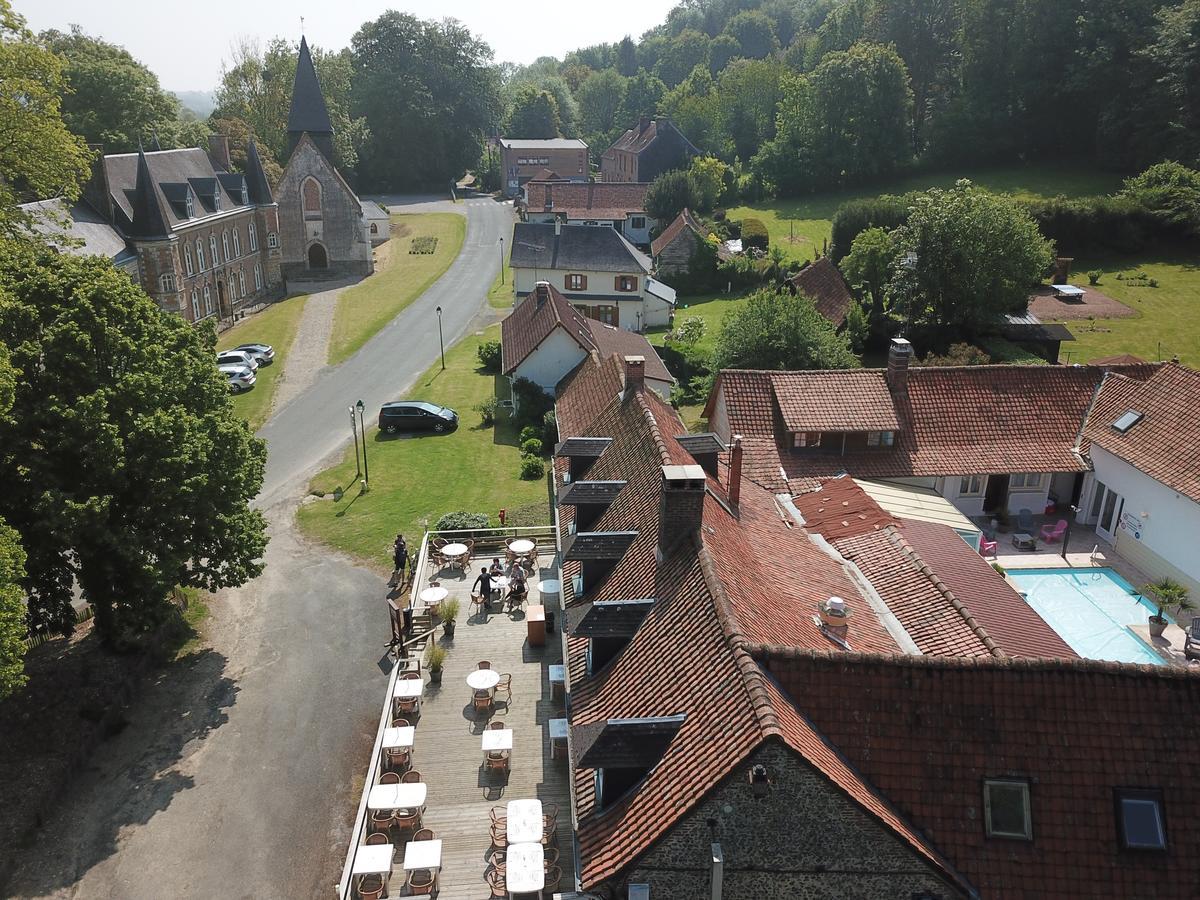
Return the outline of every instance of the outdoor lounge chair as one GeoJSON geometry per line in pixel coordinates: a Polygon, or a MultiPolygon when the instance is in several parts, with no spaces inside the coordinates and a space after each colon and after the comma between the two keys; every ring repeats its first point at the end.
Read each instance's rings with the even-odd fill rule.
{"type": "Polygon", "coordinates": [[[1068,523],[1066,519],[1059,519],[1056,523],[1043,525],[1040,530],[1041,538],[1048,543],[1055,543],[1062,540],[1068,527],[1068,523]]]}
{"type": "Polygon", "coordinates": [[[1190,660],[1196,659],[1200,659],[1200,617],[1194,617],[1190,625],[1186,631],[1185,644],[1185,657],[1190,660]]]}
{"type": "Polygon", "coordinates": [[[980,542],[979,552],[981,556],[986,557],[990,556],[996,559],[998,552],[998,541],[994,540],[988,540],[984,537],[980,542]]]}
{"type": "Polygon", "coordinates": [[[1018,527],[1021,532],[1029,534],[1034,534],[1036,529],[1032,511],[1027,508],[1023,508],[1018,511],[1018,527]]]}

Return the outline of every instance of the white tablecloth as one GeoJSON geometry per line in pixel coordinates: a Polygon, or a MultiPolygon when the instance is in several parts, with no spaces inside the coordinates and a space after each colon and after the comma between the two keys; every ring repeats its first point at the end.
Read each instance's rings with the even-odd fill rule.
{"type": "Polygon", "coordinates": [[[427,794],[427,786],[424,782],[378,785],[372,787],[368,797],[368,808],[372,810],[411,809],[419,808],[424,806],[427,794]]]}
{"type": "Polygon", "coordinates": [[[511,845],[526,842],[540,843],[543,834],[542,807],[541,800],[511,800],[507,805],[507,825],[506,832],[511,854],[511,845]]]}
{"type": "Polygon", "coordinates": [[[468,549],[465,544],[457,543],[451,543],[443,546],[441,551],[444,556],[453,557],[461,556],[467,553],[468,549]]]}
{"type": "Polygon", "coordinates": [[[499,673],[492,669],[477,669],[469,674],[466,680],[469,687],[475,690],[489,690],[495,687],[498,683],[500,679],[499,673]]]}
{"type": "Polygon", "coordinates": [[[419,597],[424,603],[432,605],[439,603],[448,596],[448,590],[439,586],[440,587],[429,587],[420,592],[419,597]]]}
{"type": "Polygon", "coordinates": [[[508,546],[513,553],[520,554],[526,554],[534,550],[535,546],[533,541],[525,539],[519,539],[511,542],[508,546]]]}
{"type": "Polygon", "coordinates": [[[393,696],[399,698],[411,698],[413,697],[420,698],[423,692],[423,679],[417,678],[400,678],[396,681],[393,696]]]}
{"type": "Polygon", "coordinates": [[[415,841],[406,843],[403,868],[408,871],[420,869],[440,869],[442,846],[442,839],[415,841]]]}
{"type": "Polygon", "coordinates": [[[509,729],[493,729],[489,728],[482,733],[481,744],[482,751],[486,752],[490,751],[511,750],[513,746],[513,731],[509,729]]]}
{"type": "Polygon", "coordinates": [[[359,846],[356,850],[351,874],[357,875],[376,874],[390,876],[393,864],[394,846],[390,844],[367,845],[359,846]]]}
{"type": "Polygon", "coordinates": [[[540,843],[522,842],[508,845],[506,857],[506,885],[510,894],[533,892],[540,892],[545,886],[545,860],[543,847],[540,843]]]}

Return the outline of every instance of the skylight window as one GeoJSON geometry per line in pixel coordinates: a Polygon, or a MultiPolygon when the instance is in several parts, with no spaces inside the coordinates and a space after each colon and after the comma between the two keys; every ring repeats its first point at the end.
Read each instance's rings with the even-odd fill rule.
{"type": "Polygon", "coordinates": [[[1118,824],[1122,846],[1127,849],[1144,850],[1166,850],[1164,822],[1161,805],[1161,796],[1155,791],[1117,791],[1117,808],[1118,824]]]}
{"type": "Polygon", "coordinates": [[[1142,420],[1144,414],[1135,410],[1129,409],[1113,422],[1113,428],[1118,432],[1123,434],[1129,431],[1135,425],[1142,420]]]}

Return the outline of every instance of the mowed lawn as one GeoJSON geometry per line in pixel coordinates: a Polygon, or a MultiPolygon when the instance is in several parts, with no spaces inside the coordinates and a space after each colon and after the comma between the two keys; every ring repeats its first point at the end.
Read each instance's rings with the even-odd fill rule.
{"type": "Polygon", "coordinates": [[[441,276],[458,255],[465,237],[466,217],[455,213],[394,214],[391,218],[393,226],[399,225],[388,242],[381,246],[376,272],[360,283],[342,292],[338,299],[328,354],[329,364],[337,364],[350,357],[441,276]],[[413,239],[424,236],[437,238],[436,251],[431,254],[410,254],[413,239]]]}
{"type": "Polygon", "coordinates": [[[218,337],[217,349],[229,349],[245,343],[264,343],[272,346],[276,353],[273,363],[267,366],[260,366],[256,373],[256,384],[252,390],[233,396],[234,410],[256,430],[269,418],[278,382],[284,368],[287,356],[296,334],[308,295],[299,295],[283,300],[244,320],[218,337]]]}
{"type": "MultiPolygon", "coordinates": [[[[705,333],[696,346],[711,352],[715,347],[716,338],[719,333],[725,316],[744,298],[745,294],[708,293],[689,297],[680,296],[675,313],[674,323],[677,328],[688,318],[699,317],[705,324],[705,333]]],[[[647,336],[650,342],[657,346],[663,346],[668,330],[665,326],[647,329],[647,336]]]]}
{"type": "Polygon", "coordinates": [[[1147,253],[1140,257],[1074,261],[1071,281],[1087,289],[1086,271],[1099,268],[1103,274],[1096,289],[1136,310],[1137,316],[1114,319],[1074,320],[1065,323],[1077,340],[1061,344],[1062,360],[1080,364],[1094,358],[1127,353],[1152,361],[1179,356],[1182,362],[1194,367],[1200,366],[1200,261],[1195,255],[1180,253],[1147,253]],[[1119,272],[1127,277],[1139,271],[1158,282],[1157,287],[1116,278],[1119,272]]]}
{"type": "Polygon", "coordinates": [[[729,218],[757,217],[762,220],[770,235],[771,244],[796,259],[812,259],[831,237],[831,219],[839,206],[851,200],[875,197],[881,194],[900,194],[936,187],[949,187],[962,177],[993,191],[1027,199],[1060,196],[1074,197],[1109,193],[1120,187],[1120,177],[1109,173],[1056,165],[1025,166],[950,173],[925,173],[850,190],[820,193],[805,197],[769,201],[753,206],[741,206],[728,209],[729,218]]]}
{"type": "MultiPolygon", "coordinates": [[[[346,491],[341,500],[319,499],[306,502],[297,513],[303,531],[332,546],[369,561],[389,566],[392,542],[399,531],[406,534],[413,549],[422,532],[446,512],[458,510],[487,513],[495,523],[498,510],[542,505],[540,520],[549,522],[546,480],[522,481],[519,477],[520,456],[515,428],[500,409],[496,427],[483,427],[474,406],[494,394],[499,377],[481,373],[475,351],[483,340],[499,340],[499,325],[467,337],[447,351],[445,372],[436,364],[423,375],[405,399],[427,400],[455,409],[460,415],[460,428],[451,434],[388,437],[372,427],[367,434],[370,492],[361,495],[357,485],[354,447],[350,446],[340,463],[314,477],[309,489],[330,494],[339,486],[346,491]]],[[[373,420],[378,410],[368,411],[373,420]]]]}

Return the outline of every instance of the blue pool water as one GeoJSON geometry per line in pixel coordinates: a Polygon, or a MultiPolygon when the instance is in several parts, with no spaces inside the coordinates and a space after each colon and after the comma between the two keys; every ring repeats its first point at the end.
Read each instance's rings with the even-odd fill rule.
{"type": "Polygon", "coordinates": [[[1146,625],[1156,608],[1136,594],[1134,588],[1113,570],[1105,568],[1009,569],[1008,574],[1029,603],[1079,655],[1086,658],[1134,663],[1162,665],[1164,661],[1155,651],[1127,629],[1127,625],[1146,625]]]}

